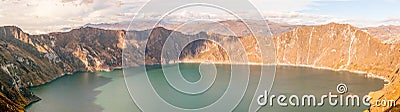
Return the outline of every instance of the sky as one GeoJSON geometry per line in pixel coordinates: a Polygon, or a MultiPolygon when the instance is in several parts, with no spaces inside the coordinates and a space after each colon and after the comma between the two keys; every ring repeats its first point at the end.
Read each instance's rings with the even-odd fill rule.
{"type": "MultiPolygon", "coordinates": [[[[150,20],[157,19],[163,14],[155,14],[138,15],[138,11],[145,5],[149,3],[149,0],[0,0],[0,26],[12,25],[20,27],[26,32],[33,34],[40,34],[58,31],[62,31],[66,29],[75,28],[82,26],[89,23],[95,24],[102,23],[113,23],[129,21],[134,17],[142,16],[150,20]]],[[[348,23],[360,27],[367,27],[385,25],[396,25],[400,26],[400,0],[250,0],[262,15],[264,19],[282,23],[311,25],[324,24],[331,22],[348,23]]],[[[171,15],[168,19],[170,21],[186,21],[195,18],[214,19],[221,20],[230,18],[226,15],[217,13],[211,13],[201,8],[196,8],[178,11],[171,15]]],[[[157,4],[158,7],[166,6],[174,1],[181,2],[186,0],[160,0],[157,4]]],[[[238,7],[241,7],[241,3],[233,2],[227,0],[226,4],[233,4],[238,7]]],[[[192,2],[197,0],[188,0],[192,2]]]]}

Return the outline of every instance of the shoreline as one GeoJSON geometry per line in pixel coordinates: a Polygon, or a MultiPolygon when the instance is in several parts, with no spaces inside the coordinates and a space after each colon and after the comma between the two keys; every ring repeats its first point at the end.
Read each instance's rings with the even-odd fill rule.
{"type": "Polygon", "coordinates": [[[111,72],[117,70],[123,70],[124,67],[120,66],[116,66],[118,67],[111,67],[97,70],[93,70],[81,71],[77,70],[72,72],[63,73],[60,75],[50,80],[40,84],[26,87],[26,89],[27,89],[32,92],[32,94],[36,96],[36,97],[40,99],[29,102],[26,106],[22,107],[25,109],[34,104],[35,103],[36,103],[42,100],[40,97],[35,95],[30,89],[33,88],[46,85],[49,84],[50,84],[55,81],[61,78],[66,76],[76,74],[74,73],[85,72],[93,73],[96,72],[111,72]]]}
{"type": "Polygon", "coordinates": [[[107,69],[101,69],[93,71],[88,70],[86,71],[75,71],[71,72],[63,73],[60,75],[50,80],[40,84],[36,85],[34,85],[26,87],[26,89],[27,89],[32,92],[32,94],[36,96],[36,97],[40,99],[36,100],[30,102],[22,108],[24,108],[25,109],[30,106],[42,100],[40,97],[35,95],[30,89],[33,88],[45,85],[50,84],[56,80],[57,80],[68,75],[70,75],[81,72],[91,72],[89,73],[98,72],[111,72],[115,70],[121,70],[124,68],[120,66],[118,67],[111,67],[107,69]]]}
{"type": "MultiPolygon", "coordinates": [[[[386,85],[391,83],[389,80],[382,76],[381,76],[363,71],[354,70],[342,69],[335,69],[328,67],[321,67],[309,65],[299,64],[298,65],[294,64],[276,63],[278,64],[266,64],[253,62],[245,63],[239,63],[221,62],[212,62],[190,61],[175,61],[177,62],[169,63],[168,64],[188,63],[204,63],[223,64],[244,65],[252,65],[271,66],[275,65],[277,66],[281,66],[300,67],[304,67],[308,68],[319,69],[335,71],[342,71],[360,74],[364,74],[365,77],[370,78],[380,79],[387,83],[386,85]]],[[[111,72],[115,70],[122,70],[126,67],[119,66],[117,67],[111,67],[107,69],[102,69],[91,71],[77,71],[66,73],[64,73],[47,82],[37,85],[27,87],[27,88],[31,88],[47,84],[64,76],[73,74],[79,72],[111,72]]],[[[151,65],[157,65],[155,64],[148,64],[151,65]]]]}
{"type": "Polygon", "coordinates": [[[277,65],[289,66],[300,67],[304,67],[316,69],[321,69],[335,71],[342,71],[354,73],[361,74],[365,74],[365,77],[370,78],[380,79],[389,84],[391,83],[390,81],[382,76],[377,75],[375,74],[369,73],[365,71],[352,70],[344,69],[335,69],[328,67],[320,67],[308,65],[299,64],[301,65],[290,64],[278,63],[277,65]]]}
{"type": "Polygon", "coordinates": [[[115,70],[121,70],[124,68],[120,66],[117,67],[111,67],[107,69],[103,69],[95,70],[79,71],[79,70],[71,72],[63,73],[52,79],[43,83],[36,85],[34,85],[26,87],[27,88],[33,88],[39,86],[40,86],[53,82],[53,81],[65,76],[75,74],[73,73],[84,72],[92,72],[90,73],[97,72],[111,72],[115,70]]]}
{"type": "MultiPolygon", "coordinates": [[[[370,73],[363,71],[352,70],[344,69],[335,69],[328,67],[317,67],[317,66],[298,64],[300,65],[292,64],[279,63],[275,64],[267,64],[251,62],[247,63],[240,63],[220,62],[208,62],[202,61],[175,61],[177,62],[169,63],[167,64],[171,64],[188,63],[186,64],[195,63],[204,63],[223,64],[243,65],[252,65],[271,66],[281,66],[296,67],[300,67],[316,69],[328,70],[335,71],[335,72],[342,71],[359,74],[363,74],[366,78],[373,78],[382,80],[388,84],[386,84],[382,85],[385,86],[391,83],[391,82],[382,76],[379,76],[375,74],[370,73]]],[[[102,69],[91,71],[77,71],[66,73],[64,73],[57,77],[49,81],[42,84],[26,87],[28,89],[44,85],[49,84],[54,81],[62,77],[73,74],[79,72],[111,72],[115,70],[122,70],[126,67],[118,66],[120,67],[111,67],[107,69],[102,69]]],[[[42,100],[41,98],[37,96],[40,100],[33,101],[28,104],[29,105],[24,106],[24,109],[42,100]]],[[[155,65],[153,64],[148,64],[151,65],[155,65]]]]}
{"type": "MultiPolygon", "coordinates": [[[[344,69],[336,69],[328,67],[321,67],[309,65],[299,64],[295,65],[297,64],[276,63],[278,64],[266,64],[253,62],[245,63],[238,63],[220,62],[206,62],[207,63],[224,64],[244,65],[268,65],[284,66],[299,67],[304,67],[308,68],[319,69],[335,71],[344,71],[354,73],[361,74],[365,74],[364,76],[368,78],[372,78],[379,79],[383,80],[385,83],[390,84],[391,82],[389,80],[382,76],[380,76],[376,74],[369,73],[365,71],[352,70],[344,69]]],[[[198,61],[179,61],[176,63],[203,63],[205,62],[198,61]]],[[[171,64],[173,64],[172,62],[171,64]]]]}

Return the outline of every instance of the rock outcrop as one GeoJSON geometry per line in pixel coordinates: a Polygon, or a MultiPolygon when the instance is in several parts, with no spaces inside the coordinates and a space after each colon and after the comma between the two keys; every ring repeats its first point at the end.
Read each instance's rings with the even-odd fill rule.
{"type": "Polygon", "coordinates": [[[149,35],[149,39],[146,45],[146,64],[167,63],[175,63],[179,61],[194,62],[200,62],[205,61],[227,63],[244,63],[241,59],[246,58],[248,62],[259,62],[261,59],[261,54],[257,45],[255,38],[251,36],[245,37],[240,37],[228,36],[212,33],[201,32],[195,35],[188,35],[178,32],[159,27],[154,29],[153,29],[149,35]],[[164,55],[160,54],[163,52],[167,53],[164,55]],[[171,43],[167,43],[168,38],[171,43]],[[160,58],[163,55],[163,59],[160,58]],[[176,55],[176,57],[172,56],[176,55]]]}
{"type": "Polygon", "coordinates": [[[47,83],[65,74],[80,71],[110,70],[116,68],[120,68],[122,64],[122,50],[124,31],[112,31],[90,28],[83,28],[64,33],[54,33],[43,35],[30,35],[25,33],[17,27],[10,26],[8,27],[0,27],[4,32],[0,33],[0,67],[0,110],[11,111],[24,111],[24,107],[29,104],[40,99],[31,93],[27,87],[35,86],[47,83]]]}
{"type": "MultiPolygon", "coordinates": [[[[336,70],[360,71],[377,76],[382,77],[389,81],[389,84],[379,91],[370,93],[373,98],[370,103],[374,104],[376,100],[395,100],[397,105],[399,105],[400,92],[398,91],[399,83],[400,56],[400,44],[392,43],[393,44],[383,43],[371,35],[348,24],[342,24],[330,23],[330,24],[318,26],[314,26],[300,27],[276,37],[275,40],[277,51],[277,61],[282,64],[303,65],[314,67],[319,67],[330,68],[336,70]]],[[[370,111],[398,110],[400,107],[371,107],[370,111]]]]}

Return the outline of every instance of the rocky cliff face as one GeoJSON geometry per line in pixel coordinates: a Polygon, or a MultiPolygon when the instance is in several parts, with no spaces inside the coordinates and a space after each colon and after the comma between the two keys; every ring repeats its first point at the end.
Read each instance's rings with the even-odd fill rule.
{"type": "MultiPolygon", "coordinates": [[[[400,99],[400,93],[398,90],[399,85],[400,53],[400,44],[394,44],[383,43],[367,33],[352,26],[347,24],[338,24],[332,23],[328,25],[300,27],[276,37],[277,59],[278,63],[296,65],[306,65],[314,67],[322,67],[331,68],[337,70],[361,71],[383,77],[391,83],[379,91],[370,94],[373,98],[371,102],[380,99],[388,99],[395,100],[396,104],[400,104],[399,97],[400,99]]],[[[371,111],[394,110],[400,107],[388,108],[371,107],[371,111]]]]}
{"type": "Polygon", "coordinates": [[[159,27],[152,30],[144,31],[146,33],[140,32],[145,36],[149,39],[138,39],[137,35],[139,32],[128,32],[126,41],[131,48],[128,50],[132,51],[126,56],[132,59],[134,65],[136,64],[140,65],[140,63],[150,64],[169,63],[176,63],[180,61],[191,62],[200,62],[205,61],[227,63],[244,63],[239,60],[246,56],[249,62],[260,62],[261,58],[261,53],[259,47],[255,38],[251,36],[243,37],[228,36],[212,33],[201,32],[195,35],[189,35],[159,27]],[[138,49],[145,49],[146,55],[144,56],[145,62],[140,61],[140,59],[131,57],[141,57],[137,54],[145,54],[138,49]],[[161,54],[164,52],[166,54],[161,54]],[[230,56],[227,54],[231,54],[230,56]]]}
{"type": "Polygon", "coordinates": [[[312,26],[297,28],[291,31],[276,37],[276,44],[278,51],[277,59],[278,63],[281,63],[297,65],[309,65],[319,67],[327,67],[335,69],[340,69],[364,71],[370,73],[385,76],[388,80],[393,81],[397,78],[395,75],[388,75],[388,71],[395,72],[400,66],[399,58],[400,54],[400,48],[399,44],[384,44],[372,36],[347,24],[338,24],[333,23],[325,25],[317,26],[312,26]]]}
{"type": "Polygon", "coordinates": [[[16,27],[0,27],[4,32],[0,33],[0,56],[1,60],[0,65],[1,66],[0,73],[0,110],[19,111],[23,111],[24,107],[31,102],[41,100],[35,96],[26,88],[31,86],[35,86],[43,84],[53,80],[67,73],[71,73],[77,71],[85,71],[108,70],[121,67],[122,63],[121,57],[124,31],[110,31],[91,28],[83,28],[64,33],[54,33],[43,35],[30,35],[25,33],[20,29],[16,27]]]}

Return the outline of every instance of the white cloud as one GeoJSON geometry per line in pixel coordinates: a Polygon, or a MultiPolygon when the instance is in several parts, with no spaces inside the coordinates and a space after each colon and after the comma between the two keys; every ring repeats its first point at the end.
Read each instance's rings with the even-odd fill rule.
{"type": "Polygon", "coordinates": [[[18,26],[22,28],[26,31],[33,34],[44,33],[59,31],[63,28],[68,27],[76,27],[81,26],[87,23],[117,22],[129,20],[133,16],[132,13],[136,12],[140,6],[146,2],[144,1],[137,1],[133,2],[120,0],[112,0],[114,1],[106,0],[21,0],[17,1],[13,0],[7,0],[3,1],[0,1],[0,19],[1,19],[0,24],[1,26],[8,25],[14,25],[18,26]]]}
{"type": "Polygon", "coordinates": [[[324,24],[332,22],[335,22],[344,23],[353,21],[354,20],[350,18],[348,19],[342,19],[334,16],[324,15],[320,15],[308,14],[302,13],[293,12],[289,13],[263,13],[264,17],[269,20],[280,23],[298,24],[301,25],[311,25],[324,24]]]}
{"type": "Polygon", "coordinates": [[[258,9],[264,12],[294,12],[304,10],[310,8],[309,6],[313,4],[315,0],[250,0],[258,9]]]}
{"type": "Polygon", "coordinates": [[[385,20],[381,21],[382,25],[400,25],[400,17],[395,18],[394,16],[393,18],[389,18],[385,20]]]}

